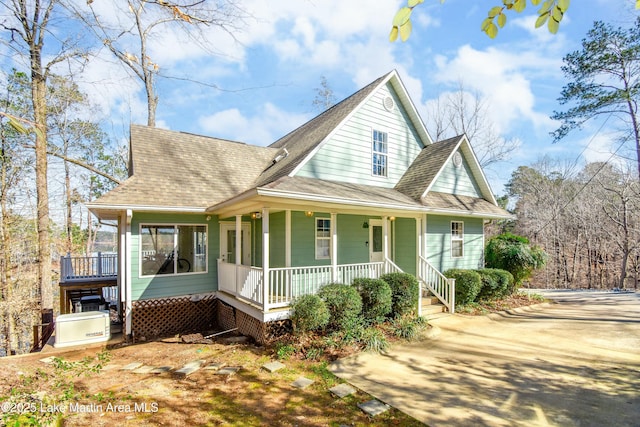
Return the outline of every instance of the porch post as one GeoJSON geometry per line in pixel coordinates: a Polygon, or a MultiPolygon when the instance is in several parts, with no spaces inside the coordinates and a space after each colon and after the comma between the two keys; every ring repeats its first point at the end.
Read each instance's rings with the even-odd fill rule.
{"type": "Polygon", "coordinates": [[[337,261],[338,255],[338,249],[337,242],[338,244],[337,227],[337,213],[331,213],[330,221],[331,233],[331,248],[330,252],[332,271],[332,282],[338,282],[338,265],[337,261]]]}
{"type": "Polygon", "coordinates": [[[126,209],[126,216],[122,217],[126,220],[124,245],[125,249],[125,270],[124,274],[125,288],[125,334],[128,335],[132,334],[132,299],[131,295],[132,287],[132,270],[131,266],[132,260],[131,235],[132,210],[126,209]]]}
{"type": "Polygon", "coordinates": [[[240,276],[238,272],[239,271],[239,267],[242,263],[242,215],[235,215],[235,254],[234,252],[235,259],[235,265],[234,278],[235,290],[236,294],[240,294],[241,288],[240,290],[241,285],[239,279],[240,276]]]}
{"type": "Polygon", "coordinates": [[[291,267],[291,210],[286,210],[285,213],[285,267],[291,267]]]}
{"type": "Polygon", "coordinates": [[[389,230],[388,217],[383,215],[382,220],[383,242],[383,255],[384,261],[386,264],[386,262],[389,258],[389,230]]]}
{"type": "Polygon", "coordinates": [[[269,243],[269,208],[262,208],[262,228],[263,236],[262,240],[263,246],[262,250],[263,260],[263,310],[264,312],[268,311],[269,297],[270,293],[269,274],[269,252],[270,248],[269,243]]]}
{"type": "Polygon", "coordinates": [[[421,280],[423,275],[421,269],[422,264],[420,258],[422,255],[422,221],[420,217],[416,217],[416,251],[417,255],[416,260],[416,271],[418,279],[419,286],[418,305],[418,316],[422,316],[422,295],[423,291],[422,289],[423,285],[421,280]]]}
{"type": "Polygon", "coordinates": [[[428,255],[428,251],[427,249],[428,245],[427,240],[427,216],[425,213],[422,217],[422,231],[421,229],[422,237],[422,257],[426,259],[428,255]]]}

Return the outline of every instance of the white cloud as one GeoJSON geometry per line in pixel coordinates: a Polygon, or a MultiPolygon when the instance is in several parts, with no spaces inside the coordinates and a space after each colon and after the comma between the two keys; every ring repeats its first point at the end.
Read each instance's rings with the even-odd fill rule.
{"type": "Polygon", "coordinates": [[[198,119],[198,124],[203,131],[215,137],[232,139],[251,144],[265,146],[274,142],[280,137],[293,130],[309,119],[306,115],[286,112],[281,110],[271,103],[266,103],[258,111],[257,115],[250,117],[245,116],[240,110],[233,108],[221,111],[207,116],[203,116],[198,119]]]}

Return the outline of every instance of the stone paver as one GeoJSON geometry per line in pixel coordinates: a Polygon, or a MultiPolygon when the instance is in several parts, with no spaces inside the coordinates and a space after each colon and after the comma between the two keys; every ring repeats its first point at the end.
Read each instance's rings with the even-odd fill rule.
{"type": "Polygon", "coordinates": [[[41,362],[46,364],[50,364],[54,362],[55,356],[51,356],[38,360],[41,362]]]}
{"type": "Polygon", "coordinates": [[[156,369],[156,367],[147,365],[144,365],[132,371],[133,373],[138,374],[148,374],[155,369],[156,369]]]}
{"type": "Polygon", "coordinates": [[[301,377],[297,379],[292,383],[293,388],[294,387],[300,389],[304,389],[314,383],[314,381],[305,377],[301,377]]]}
{"type": "Polygon", "coordinates": [[[385,412],[391,408],[387,405],[377,400],[374,399],[369,401],[364,402],[357,405],[358,407],[370,416],[376,416],[380,414],[385,412]]]}
{"type": "Polygon", "coordinates": [[[356,392],[356,389],[348,384],[344,383],[343,383],[329,389],[330,392],[341,398],[345,397],[356,392]]]}
{"type": "Polygon", "coordinates": [[[160,367],[156,367],[149,372],[152,374],[160,374],[168,372],[172,370],[173,368],[170,366],[162,366],[160,367]]]}
{"type": "Polygon", "coordinates": [[[137,369],[143,365],[143,363],[139,362],[133,362],[121,368],[121,370],[126,371],[132,371],[136,369],[137,369]]]}
{"type": "Polygon", "coordinates": [[[277,371],[286,367],[287,366],[282,363],[277,361],[272,361],[274,362],[270,362],[263,365],[262,368],[272,373],[277,371]]]}
{"type": "Polygon", "coordinates": [[[241,368],[242,367],[236,366],[226,366],[228,367],[224,367],[216,372],[216,375],[233,375],[238,372],[241,368]]]}
{"type": "Polygon", "coordinates": [[[429,425],[471,425],[499,427],[526,426],[596,426],[603,425],[637,427],[640,419],[640,383],[637,379],[640,371],[640,293],[588,292],[555,291],[543,294],[559,302],[487,316],[453,315],[430,322],[441,329],[439,338],[395,345],[385,354],[362,353],[333,363],[328,367],[332,372],[365,392],[429,425]]]}
{"type": "Polygon", "coordinates": [[[203,369],[210,371],[217,371],[224,367],[226,365],[223,363],[212,363],[208,365],[203,369]]]}
{"type": "Polygon", "coordinates": [[[180,369],[176,371],[175,372],[176,375],[183,376],[185,377],[199,370],[204,363],[204,360],[195,360],[186,364],[180,369]]]}

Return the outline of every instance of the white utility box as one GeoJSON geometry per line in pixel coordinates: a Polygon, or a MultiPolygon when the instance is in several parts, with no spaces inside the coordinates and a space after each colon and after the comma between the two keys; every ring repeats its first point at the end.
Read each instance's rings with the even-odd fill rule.
{"type": "Polygon", "coordinates": [[[55,328],[55,341],[54,348],[64,347],[109,341],[111,336],[110,329],[110,317],[108,312],[94,311],[85,312],[59,315],[56,319],[55,328]]]}

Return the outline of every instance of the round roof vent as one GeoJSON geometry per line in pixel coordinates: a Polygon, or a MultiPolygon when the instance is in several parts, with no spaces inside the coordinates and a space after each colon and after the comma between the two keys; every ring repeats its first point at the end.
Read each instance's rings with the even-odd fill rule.
{"type": "Polygon", "coordinates": [[[453,156],[452,160],[455,167],[460,167],[462,164],[462,157],[459,151],[456,151],[453,155],[453,156]]]}
{"type": "Polygon", "coordinates": [[[392,111],[394,107],[395,103],[392,97],[390,96],[386,96],[383,100],[383,104],[384,108],[388,111],[392,111]]]}

